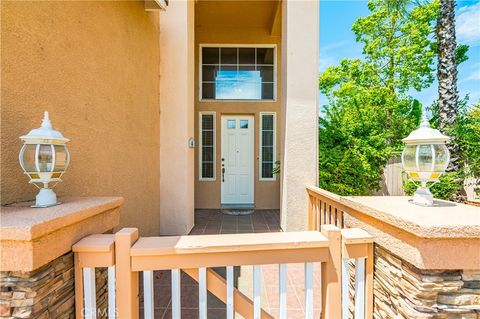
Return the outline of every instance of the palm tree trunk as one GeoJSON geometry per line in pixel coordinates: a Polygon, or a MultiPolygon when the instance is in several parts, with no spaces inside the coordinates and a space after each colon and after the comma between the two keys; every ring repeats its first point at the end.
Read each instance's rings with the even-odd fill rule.
{"type": "MultiPolygon", "coordinates": [[[[457,81],[456,46],[455,19],[455,0],[440,0],[440,14],[438,18],[437,25],[438,57],[438,87],[439,123],[439,127],[442,132],[449,134],[450,130],[455,122],[457,114],[457,104],[458,100],[457,81]]],[[[453,135],[452,140],[448,147],[451,154],[451,161],[446,171],[457,171],[460,169],[459,158],[459,148],[453,135]]]]}

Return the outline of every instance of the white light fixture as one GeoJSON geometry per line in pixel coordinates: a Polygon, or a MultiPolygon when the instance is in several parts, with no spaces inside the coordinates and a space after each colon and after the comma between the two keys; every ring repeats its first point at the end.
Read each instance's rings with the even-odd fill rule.
{"type": "Polygon", "coordinates": [[[402,140],[406,144],[402,154],[402,161],[403,167],[411,180],[417,181],[421,182],[413,197],[412,203],[423,206],[433,206],[433,196],[427,186],[427,182],[434,182],[438,180],[442,173],[444,173],[450,161],[450,154],[445,144],[450,140],[450,137],[444,135],[438,130],[431,128],[427,117],[423,114],[421,123],[418,129],[414,130],[410,135],[402,140]]]}
{"type": "Polygon", "coordinates": [[[48,184],[52,182],[61,182],[60,178],[67,168],[69,163],[69,153],[65,144],[70,140],[63,136],[60,132],[54,130],[50,121],[48,112],[45,112],[41,127],[36,129],[31,130],[28,134],[20,137],[25,142],[19,153],[19,162],[25,174],[29,176],[30,182],[40,189],[36,197],[36,203],[31,207],[47,207],[59,204],[56,195],[48,184]]]}

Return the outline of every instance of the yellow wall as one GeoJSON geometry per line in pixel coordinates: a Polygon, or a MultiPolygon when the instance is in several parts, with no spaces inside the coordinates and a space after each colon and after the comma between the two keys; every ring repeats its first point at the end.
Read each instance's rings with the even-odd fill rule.
{"type": "Polygon", "coordinates": [[[199,162],[198,148],[196,148],[195,159],[195,208],[220,208],[221,184],[221,116],[229,114],[247,114],[255,116],[254,171],[254,195],[255,207],[261,209],[278,209],[280,205],[280,177],[275,181],[259,181],[259,112],[276,112],[277,126],[277,136],[276,159],[279,160],[281,148],[279,143],[280,139],[281,115],[280,99],[281,95],[280,82],[281,40],[280,36],[271,36],[269,27],[213,27],[197,25],[195,32],[196,67],[195,100],[195,139],[199,142],[199,112],[206,111],[216,111],[216,181],[199,181],[199,162]],[[225,102],[217,101],[213,102],[199,101],[198,65],[199,61],[199,44],[276,44],[277,60],[277,100],[273,102],[225,102]]]}
{"type": "Polygon", "coordinates": [[[34,199],[36,189],[29,184],[18,163],[18,152],[22,146],[19,136],[40,125],[44,110],[48,110],[54,126],[72,141],[68,143],[71,155],[71,163],[62,183],[56,187],[57,195],[80,196],[96,196],[117,195],[126,197],[121,212],[121,225],[139,227],[142,235],[159,234],[159,69],[159,48],[158,13],[145,13],[143,1],[94,2],[72,1],[43,2],[37,1],[2,1],[1,6],[1,104],[1,204],[34,199]]]}

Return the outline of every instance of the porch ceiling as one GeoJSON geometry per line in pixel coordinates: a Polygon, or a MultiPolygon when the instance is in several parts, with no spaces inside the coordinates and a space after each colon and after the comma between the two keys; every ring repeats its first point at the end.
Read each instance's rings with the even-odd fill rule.
{"type": "Polygon", "coordinates": [[[195,22],[197,26],[206,27],[251,27],[266,28],[272,32],[278,22],[278,15],[277,8],[280,12],[280,4],[281,0],[251,1],[243,1],[225,0],[221,1],[215,0],[199,0],[196,2],[195,15],[195,22]]]}

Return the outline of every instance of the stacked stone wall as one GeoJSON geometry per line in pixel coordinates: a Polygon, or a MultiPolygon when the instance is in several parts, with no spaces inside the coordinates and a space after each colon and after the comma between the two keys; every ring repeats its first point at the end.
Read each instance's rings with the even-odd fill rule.
{"type": "MultiPolygon", "coordinates": [[[[379,246],[375,244],[374,283],[374,319],[480,319],[480,270],[422,270],[417,268],[379,246]]],[[[350,295],[353,299],[353,280],[350,282],[350,295]]],[[[350,276],[353,277],[353,263],[351,263],[350,276]]],[[[353,303],[351,303],[350,310],[353,319],[353,303]]]]}
{"type": "MultiPolygon", "coordinates": [[[[70,252],[33,271],[29,272],[20,272],[8,271],[0,272],[0,318],[18,319],[29,318],[41,319],[46,318],[75,318],[74,272],[73,253],[70,252]]],[[[106,269],[96,269],[97,318],[107,318],[107,273],[106,269]]]]}

